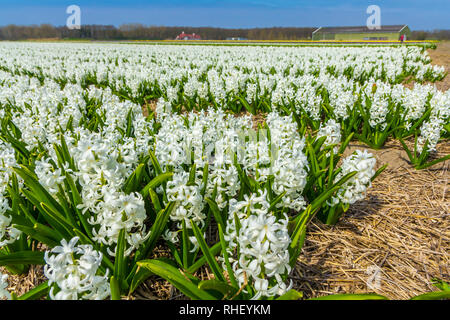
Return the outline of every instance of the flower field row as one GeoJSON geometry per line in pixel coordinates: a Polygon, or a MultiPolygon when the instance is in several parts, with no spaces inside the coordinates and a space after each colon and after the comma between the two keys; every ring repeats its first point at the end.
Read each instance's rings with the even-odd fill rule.
{"type": "Polygon", "coordinates": [[[289,274],[299,257],[309,221],[317,218],[328,224],[335,224],[353,203],[364,198],[367,189],[386,166],[377,169],[374,156],[362,149],[343,159],[347,144],[355,138],[379,149],[390,135],[401,140],[416,135],[415,151],[408,151],[415,166],[422,169],[449,157],[426,162],[441,136],[448,137],[449,95],[427,85],[417,85],[410,90],[398,83],[407,78],[435,81],[446,75],[443,69],[429,66],[427,54],[416,48],[293,48],[84,45],[74,45],[3,43],[0,47],[0,264],[14,274],[26,273],[30,265],[43,265],[47,281],[20,297],[6,291],[6,277],[1,277],[0,294],[15,299],[34,299],[46,296],[52,299],[116,299],[129,294],[153,274],[165,278],[191,299],[298,299],[301,294],[292,289],[289,274]],[[267,112],[266,121],[255,128],[250,115],[235,117],[244,109],[252,113],[267,112]],[[150,99],[159,99],[155,111],[144,117],[141,106],[150,99]],[[157,246],[164,246],[171,258],[149,259],[157,246]],[[199,279],[198,271],[206,267],[214,277],[199,279]]]}
{"type": "Polygon", "coordinates": [[[167,103],[169,109],[175,112],[207,109],[211,107],[234,113],[245,111],[253,114],[276,111],[285,115],[294,113],[302,122],[299,127],[309,126],[317,131],[321,123],[333,119],[341,124],[344,139],[352,132],[361,141],[376,149],[382,147],[388,137],[403,138],[414,134],[417,128],[422,126],[418,148],[419,154],[427,139],[428,149],[432,152],[440,135],[437,131],[448,132],[449,106],[449,92],[440,92],[430,85],[416,84],[413,89],[406,88],[400,83],[406,79],[422,82],[442,79],[446,73],[442,67],[431,66],[427,52],[417,47],[332,48],[232,47],[166,46],[69,45],[15,44],[5,43],[0,48],[0,69],[15,75],[27,75],[37,78],[41,83],[51,78],[63,88],[66,84],[76,84],[84,88],[94,85],[100,88],[108,88],[120,98],[142,105],[155,98],[167,103]],[[6,54],[12,50],[14,55],[6,54]]]}

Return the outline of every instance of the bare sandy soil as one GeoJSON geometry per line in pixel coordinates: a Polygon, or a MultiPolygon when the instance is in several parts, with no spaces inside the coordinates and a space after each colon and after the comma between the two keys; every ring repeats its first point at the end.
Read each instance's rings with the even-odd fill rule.
{"type": "MultiPolygon", "coordinates": [[[[438,65],[446,67],[446,71],[450,73],[450,41],[446,41],[438,44],[437,49],[433,50],[427,50],[432,60],[432,65],[438,65]]],[[[437,89],[444,91],[450,89],[450,75],[446,75],[448,76],[441,81],[436,83],[437,89]]]]}

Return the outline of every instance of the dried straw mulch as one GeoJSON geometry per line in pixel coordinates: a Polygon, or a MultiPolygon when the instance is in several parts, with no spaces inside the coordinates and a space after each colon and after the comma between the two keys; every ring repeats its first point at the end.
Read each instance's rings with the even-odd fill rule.
{"type": "Polygon", "coordinates": [[[12,275],[4,268],[0,266],[0,273],[6,274],[10,275],[7,280],[9,284],[8,290],[15,293],[18,296],[22,295],[26,293],[40,284],[47,280],[43,273],[43,266],[36,266],[32,265],[29,269],[28,273],[21,275],[12,275]]]}
{"type": "MultiPolygon", "coordinates": [[[[449,282],[450,253],[449,194],[448,196],[449,167],[450,161],[433,166],[427,170],[415,170],[405,160],[406,156],[397,142],[391,141],[388,148],[377,151],[371,150],[376,154],[379,166],[387,162],[391,164],[374,182],[365,200],[354,204],[336,226],[328,226],[316,221],[311,223],[302,254],[292,276],[295,288],[304,292],[306,297],[314,297],[328,294],[373,292],[384,295],[392,299],[408,299],[415,295],[436,290],[431,284],[433,277],[449,282]],[[374,273],[378,270],[379,282],[375,281],[374,273]]],[[[437,146],[441,156],[450,153],[450,143],[447,141],[437,146]]]]}

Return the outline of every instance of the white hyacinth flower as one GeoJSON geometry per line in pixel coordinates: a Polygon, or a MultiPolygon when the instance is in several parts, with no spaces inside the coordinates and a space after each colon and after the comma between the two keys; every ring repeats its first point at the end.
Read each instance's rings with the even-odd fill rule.
{"type": "Polygon", "coordinates": [[[51,300],[103,300],[110,296],[110,289],[108,279],[108,269],[104,276],[98,275],[98,270],[102,260],[102,253],[95,251],[91,245],[77,245],[79,238],[74,236],[68,243],[64,238],[61,242],[61,245],[56,247],[49,251],[46,251],[44,257],[46,264],[44,267],[44,274],[49,280],[49,285],[55,284],[51,288],[49,293],[51,300]]]}

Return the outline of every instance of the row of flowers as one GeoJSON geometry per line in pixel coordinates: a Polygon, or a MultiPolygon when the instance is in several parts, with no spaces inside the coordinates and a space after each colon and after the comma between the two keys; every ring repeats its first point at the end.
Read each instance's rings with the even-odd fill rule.
{"type": "MultiPolygon", "coordinates": [[[[321,123],[332,119],[340,123],[344,139],[354,132],[354,137],[376,149],[382,147],[388,138],[404,139],[412,135],[422,135],[417,140],[416,150],[410,152],[412,160],[418,168],[425,164],[418,162],[424,146],[427,142],[426,159],[429,152],[433,152],[441,136],[449,136],[450,92],[441,92],[431,85],[416,84],[411,90],[401,84],[406,78],[435,81],[444,77],[446,73],[442,67],[431,66],[427,52],[417,47],[368,47],[356,48],[336,47],[294,48],[272,47],[237,47],[161,46],[76,45],[4,43],[0,48],[0,68],[14,75],[30,76],[45,84],[53,81],[62,88],[73,85],[87,89],[90,85],[109,90],[120,98],[142,105],[153,99],[165,101],[172,112],[214,109],[239,113],[246,111],[253,113],[278,111],[281,115],[296,115],[301,128],[308,126],[317,131],[321,123]],[[14,56],[6,54],[12,50],[16,52],[14,56]]],[[[11,99],[6,91],[0,94],[0,98],[11,99]]]]}

